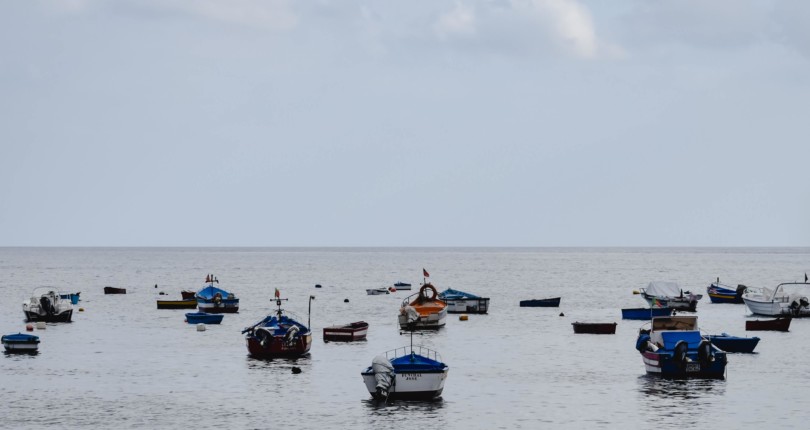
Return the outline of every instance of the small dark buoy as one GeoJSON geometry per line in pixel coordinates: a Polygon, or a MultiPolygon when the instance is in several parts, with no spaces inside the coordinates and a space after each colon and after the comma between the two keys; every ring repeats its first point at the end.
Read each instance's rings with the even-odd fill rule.
{"type": "Polygon", "coordinates": [[[563,312],[562,311],[559,315],[560,317],[564,317],[565,316],[563,312]]]}
{"type": "Polygon", "coordinates": [[[343,302],[348,303],[349,301],[349,299],[347,298],[343,300],[345,301],[343,302]]]}
{"type": "Polygon", "coordinates": [[[302,372],[300,368],[295,366],[293,367],[292,368],[292,373],[295,374],[300,374],[302,372]]]}
{"type": "Polygon", "coordinates": [[[322,288],[322,285],[321,284],[317,284],[316,283],[315,288],[322,288]]]}
{"type": "Polygon", "coordinates": [[[157,285],[156,283],[154,288],[158,289],[156,288],[158,288],[158,283],[157,285]]]}
{"type": "Polygon", "coordinates": [[[161,292],[163,291],[159,292],[159,295],[165,295],[165,292],[161,292]]]}

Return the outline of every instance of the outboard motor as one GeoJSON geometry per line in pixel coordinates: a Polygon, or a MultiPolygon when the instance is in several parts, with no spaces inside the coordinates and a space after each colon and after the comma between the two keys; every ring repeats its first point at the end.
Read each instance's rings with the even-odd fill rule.
{"type": "Polygon", "coordinates": [[[699,345],[698,350],[698,356],[700,361],[703,366],[707,366],[711,362],[713,358],[711,353],[712,349],[711,343],[707,339],[703,339],[699,345]]]}
{"type": "Polygon", "coordinates": [[[636,349],[641,353],[648,349],[650,338],[649,334],[642,334],[638,337],[636,345],[636,349]]]}
{"type": "Polygon", "coordinates": [[[738,284],[736,291],[736,299],[740,299],[745,292],[747,288],[748,287],[742,284],[738,284]]]}
{"type": "Polygon", "coordinates": [[[300,329],[297,325],[293,325],[292,326],[291,325],[286,333],[285,332],[284,340],[288,346],[292,346],[295,342],[296,338],[296,335],[299,333],[300,329]]]}
{"type": "Polygon", "coordinates": [[[382,355],[378,355],[373,359],[371,367],[375,377],[376,387],[373,397],[378,400],[383,400],[387,399],[389,392],[394,381],[395,375],[393,366],[386,356],[382,355]]]}
{"type": "Polygon", "coordinates": [[[55,313],[55,309],[49,297],[43,295],[40,299],[40,306],[41,310],[45,312],[46,315],[52,315],[55,313]]]}

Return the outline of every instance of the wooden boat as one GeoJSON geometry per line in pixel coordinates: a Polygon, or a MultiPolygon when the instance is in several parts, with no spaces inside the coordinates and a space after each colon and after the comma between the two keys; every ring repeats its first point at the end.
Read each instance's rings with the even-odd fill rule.
{"type": "Polygon", "coordinates": [[[803,317],[810,317],[810,283],[806,282],[786,282],[778,285],[773,290],[764,287],[760,288],[755,288],[747,287],[742,296],[743,300],[746,305],[753,314],[773,317],[780,316],[803,317]]]}
{"type": "Polygon", "coordinates": [[[742,296],[747,287],[744,285],[740,284],[735,288],[720,283],[718,278],[718,281],[709,285],[707,288],[707,293],[710,299],[711,303],[731,303],[740,304],[744,303],[742,296]]]}
{"type": "Polygon", "coordinates": [[[638,292],[634,291],[634,294],[638,293],[646,300],[651,307],[668,307],[674,309],[695,312],[698,301],[702,298],[702,294],[693,294],[688,291],[684,291],[676,282],[662,281],[653,281],[648,284],[646,288],[640,288],[638,292]]]}
{"type": "Polygon", "coordinates": [[[782,317],[771,320],[746,320],[746,331],[781,331],[785,332],[789,331],[789,327],[792,319],[791,317],[782,317]]]}
{"type": "Polygon", "coordinates": [[[196,291],[184,290],[182,291],[181,292],[181,297],[184,299],[195,299],[196,301],[196,291]]]}
{"type": "Polygon", "coordinates": [[[754,350],[760,339],[759,337],[740,337],[732,336],[726,333],[722,333],[721,335],[710,335],[704,336],[714,345],[724,351],[731,353],[753,353],[754,350]]]}
{"type": "Polygon", "coordinates": [[[215,314],[199,312],[194,313],[186,313],[185,315],[187,323],[192,324],[197,324],[201,323],[206,324],[220,324],[223,319],[224,315],[222,314],[215,314]]]}
{"type": "Polygon", "coordinates": [[[120,288],[108,286],[104,286],[104,294],[126,294],[126,289],[124,288],[120,288]]]}
{"type": "Polygon", "coordinates": [[[396,282],[393,286],[398,290],[411,290],[412,285],[410,283],[400,282],[396,282]]]}
{"type": "Polygon", "coordinates": [[[627,308],[621,309],[622,315],[622,319],[641,320],[649,320],[654,317],[663,316],[667,316],[672,315],[673,309],[664,307],[662,308],[627,308]]]}
{"type": "Polygon", "coordinates": [[[369,324],[363,320],[342,325],[337,325],[323,328],[323,337],[324,341],[350,341],[365,340],[367,333],[369,324]]]}
{"type": "MultiPolygon", "coordinates": [[[[276,303],[278,307],[277,311],[251,326],[244,329],[242,333],[246,335],[245,339],[249,354],[252,358],[267,359],[285,357],[299,357],[308,353],[312,343],[312,336],[309,324],[305,325],[285,314],[281,307],[282,301],[288,299],[281,299],[278,289],[276,292],[276,303]]],[[[310,305],[314,296],[310,296],[310,305]]]]}
{"type": "Polygon", "coordinates": [[[38,352],[38,347],[40,340],[38,336],[26,334],[16,333],[18,334],[3,335],[0,339],[4,346],[5,350],[9,353],[25,353],[34,354],[38,352]]]}
{"type": "Polygon", "coordinates": [[[581,334],[615,334],[617,323],[587,323],[575,322],[571,324],[573,325],[574,333],[581,334]]]}
{"type": "Polygon", "coordinates": [[[390,294],[390,292],[388,288],[382,288],[370,289],[366,289],[367,294],[370,295],[375,295],[390,294]]]}
{"type": "Polygon", "coordinates": [[[218,284],[218,280],[212,275],[208,275],[206,279],[206,286],[197,292],[195,296],[197,301],[198,308],[200,312],[215,313],[234,313],[238,312],[239,304],[239,299],[232,293],[214,286],[214,282],[218,284]]]}
{"type": "Polygon", "coordinates": [[[438,353],[425,347],[411,345],[386,352],[374,358],[371,365],[361,372],[362,377],[367,389],[375,400],[432,400],[441,396],[449,370],[447,364],[443,363],[438,353]]]}
{"type": "Polygon", "coordinates": [[[561,298],[557,296],[556,298],[524,300],[520,301],[520,307],[559,307],[561,298]]]}
{"type": "Polygon", "coordinates": [[[22,308],[28,322],[42,321],[49,322],[71,322],[73,307],[70,300],[61,298],[62,294],[52,287],[39,287],[34,290],[29,300],[23,302],[22,308]]]}
{"type": "Polygon", "coordinates": [[[174,300],[157,300],[157,309],[193,309],[197,307],[197,300],[193,298],[192,299],[174,300]]]}
{"type": "Polygon", "coordinates": [[[447,305],[448,313],[471,313],[486,314],[488,311],[489,298],[480,297],[472,294],[449,288],[439,293],[439,298],[443,300],[447,305]]]}
{"type": "Polygon", "coordinates": [[[414,329],[418,330],[431,329],[438,329],[444,326],[446,322],[447,308],[447,304],[438,297],[438,293],[435,287],[431,283],[427,283],[422,286],[418,292],[407,297],[402,302],[398,318],[398,321],[401,329],[414,329]]]}
{"type": "Polygon", "coordinates": [[[673,379],[697,378],[724,379],[727,362],[726,353],[716,347],[708,340],[702,337],[697,325],[697,316],[687,315],[652,317],[650,329],[640,329],[636,344],[636,349],[641,355],[647,373],[673,379]]]}

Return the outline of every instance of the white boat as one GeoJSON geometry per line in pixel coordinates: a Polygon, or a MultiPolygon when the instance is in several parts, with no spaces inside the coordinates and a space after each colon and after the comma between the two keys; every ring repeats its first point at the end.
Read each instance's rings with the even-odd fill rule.
{"type": "Polygon", "coordinates": [[[386,288],[378,288],[374,289],[366,289],[367,294],[369,295],[373,295],[390,294],[390,291],[386,288]]]}
{"type": "Polygon", "coordinates": [[[6,351],[10,353],[35,353],[38,351],[38,347],[40,340],[38,336],[19,333],[17,334],[5,335],[4,334],[0,340],[3,344],[6,351]]]}
{"type": "Polygon", "coordinates": [[[393,284],[393,285],[396,290],[411,290],[412,286],[410,283],[402,282],[403,281],[399,281],[393,284]]]}
{"type": "Polygon", "coordinates": [[[443,300],[447,305],[448,313],[469,313],[486,314],[488,311],[489,298],[480,297],[473,294],[449,288],[439,293],[439,298],[443,300]]]}
{"type": "Polygon", "coordinates": [[[438,353],[425,347],[411,345],[386,352],[374,358],[371,365],[361,372],[366,388],[373,397],[378,400],[398,399],[405,400],[432,400],[441,396],[449,368],[441,359],[438,353]]]}
{"type": "Polygon", "coordinates": [[[748,287],[742,297],[745,304],[753,314],[768,316],[776,316],[789,315],[795,317],[805,317],[810,316],[810,283],[792,282],[787,283],[782,283],[772,290],[766,287],[748,287]]]}
{"type": "Polygon", "coordinates": [[[414,329],[423,330],[439,329],[445,325],[448,310],[447,305],[444,301],[438,298],[438,294],[435,288],[432,284],[428,283],[422,286],[418,292],[407,297],[403,300],[398,317],[398,322],[401,329],[406,330],[414,329]]]}
{"type": "Polygon", "coordinates": [[[702,298],[702,294],[693,294],[689,291],[684,291],[676,282],[662,281],[654,281],[649,283],[646,288],[640,288],[640,293],[645,300],[652,307],[667,307],[678,310],[684,310],[694,312],[696,311],[697,302],[702,298]]]}
{"type": "Polygon", "coordinates": [[[70,299],[65,299],[61,298],[62,294],[53,287],[39,287],[34,290],[30,299],[22,303],[27,322],[41,321],[50,322],[70,322],[72,317],[73,307],[70,299]]]}

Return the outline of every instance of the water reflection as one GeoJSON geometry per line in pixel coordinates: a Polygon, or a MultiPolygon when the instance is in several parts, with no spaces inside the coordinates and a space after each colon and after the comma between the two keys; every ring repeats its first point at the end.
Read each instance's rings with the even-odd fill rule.
{"type": "Polygon", "coordinates": [[[643,375],[638,378],[639,393],[641,408],[650,414],[649,419],[660,424],[669,423],[681,425],[687,427],[695,427],[701,419],[710,413],[710,406],[716,397],[721,397],[725,395],[726,381],[713,379],[701,379],[671,380],[651,375],[643,375]],[[683,413],[688,409],[689,413],[683,413]]]}
{"type": "Polygon", "coordinates": [[[290,358],[259,359],[248,356],[245,357],[248,369],[250,370],[265,369],[282,369],[291,370],[295,367],[301,368],[302,371],[309,370],[312,364],[312,361],[309,352],[305,355],[300,357],[290,358]]]}
{"type": "Polygon", "coordinates": [[[393,424],[398,423],[402,423],[402,419],[408,416],[403,414],[412,414],[421,420],[425,418],[431,419],[431,426],[443,426],[445,413],[445,402],[440,398],[430,401],[405,401],[401,400],[378,401],[371,398],[362,400],[368,423],[371,429],[380,426],[389,427],[393,424]]]}

